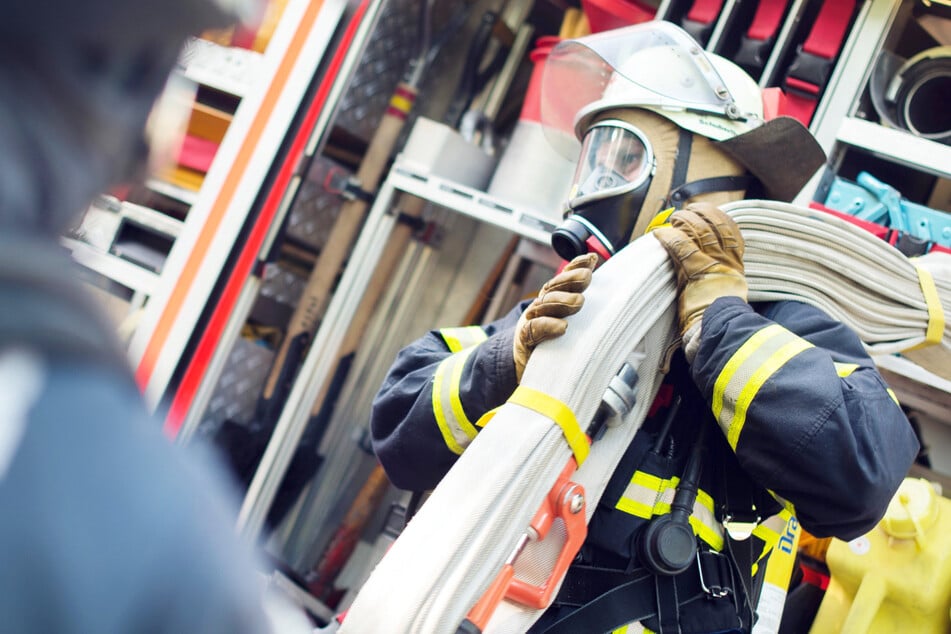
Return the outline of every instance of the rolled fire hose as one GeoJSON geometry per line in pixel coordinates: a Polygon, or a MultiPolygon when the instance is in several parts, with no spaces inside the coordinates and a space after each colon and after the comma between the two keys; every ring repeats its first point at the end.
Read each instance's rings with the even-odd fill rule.
{"type": "MultiPolygon", "coordinates": [[[[572,453],[561,426],[542,409],[515,397],[501,407],[454,465],[367,580],[348,611],[341,632],[454,633],[509,558],[572,453]]],[[[939,253],[913,262],[879,239],[831,215],[783,203],[751,200],[723,206],[740,225],[746,244],[745,262],[751,301],[793,299],[813,304],[852,327],[875,355],[904,351],[907,357],[945,378],[951,378],[951,333],[942,316],[951,314],[951,257],[939,253]]],[[[626,361],[638,371],[635,406],[595,442],[571,480],[584,487],[588,520],[621,456],[640,426],[662,378],[661,361],[674,336],[676,286],[667,254],[654,238],[647,235],[630,244],[596,271],[582,310],[573,317],[566,335],[540,345],[532,354],[519,389],[523,394],[541,392],[552,403],[563,403],[577,421],[591,421],[611,380],[626,361]]],[[[564,539],[556,523],[544,541],[530,541],[515,561],[516,577],[537,584],[546,578],[564,539]]],[[[505,600],[497,608],[485,632],[523,632],[544,612],[505,600]]]]}
{"type": "Polygon", "coordinates": [[[906,130],[917,136],[945,144],[951,144],[951,112],[946,105],[951,91],[951,46],[939,46],[924,50],[907,60],[886,50],[882,51],[874,66],[870,80],[870,92],[874,108],[885,123],[896,128],[906,130]]]}

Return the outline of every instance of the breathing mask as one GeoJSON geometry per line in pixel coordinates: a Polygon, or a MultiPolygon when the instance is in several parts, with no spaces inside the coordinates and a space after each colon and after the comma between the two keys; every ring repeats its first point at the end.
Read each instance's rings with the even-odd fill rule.
{"type": "Polygon", "coordinates": [[[562,258],[569,260],[590,250],[607,259],[628,242],[649,187],[655,166],[654,155],[649,140],[641,131],[627,123],[616,119],[608,119],[597,123],[588,130],[583,141],[580,156],[569,193],[568,208],[565,222],[552,234],[552,246],[562,258]]]}

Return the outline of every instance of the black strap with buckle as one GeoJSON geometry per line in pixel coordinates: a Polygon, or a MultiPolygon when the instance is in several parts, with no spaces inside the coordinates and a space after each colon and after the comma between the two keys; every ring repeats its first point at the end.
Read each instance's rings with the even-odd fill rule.
{"type": "Polygon", "coordinates": [[[659,605],[657,576],[643,568],[630,573],[618,570],[578,564],[571,566],[553,605],[569,606],[578,608],[546,629],[543,634],[568,634],[576,632],[608,632],[626,624],[654,617],[663,609],[665,621],[671,618],[671,611],[701,600],[732,600],[737,588],[730,560],[726,555],[713,551],[697,552],[697,563],[678,575],[664,578],[663,608],[659,605]],[[676,606],[669,605],[669,598],[676,596],[676,606]]]}
{"type": "Polygon", "coordinates": [[[737,52],[733,57],[733,61],[744,69],[751,75],[758,75],[763,69],[775,43],[775,38],[771,38],[763,40],[754,39],[744,34],[741,39],[740,46],[737,52]]]}
{"type": "Polygon", "coordinates": [[[799,45],[794,59],[787,71],[787,79],[784,83],[785,89],[812,99],[816,99],[829,78],[834,60],[825,58],[806,51],[799,45]],[[789,78],[800,81],[796,82],[788,82],[789,78]]]}

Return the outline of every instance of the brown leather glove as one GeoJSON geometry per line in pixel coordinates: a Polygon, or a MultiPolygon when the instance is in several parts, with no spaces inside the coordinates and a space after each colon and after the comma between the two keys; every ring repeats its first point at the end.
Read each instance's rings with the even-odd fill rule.
{"type": "Polygon", "coordinates": [[[567,323],[564,318],[580,311],[584,301],[583,292],[590,284],[592,273],[600,261],[596,254],[590,253],[575,258],[557,275],[544,284],[538,295],[521,315],[516,326],[513,348],[513,355],[517,380],[520,381],[529,357],[536,346],[543,341],[561,336],[567,330],[567,323]]]}
{"type": "Polygon", "coordinates": [[[688,360],[692,361],[699,343],[700,325],[704,311],[717,297],[736,296],[746,300],[748,292],[743,263],[744,243],[738,226],[728,215],[709,203],[695,203],[670,215],[670,226],[663,226],[652,232],[669,253],[676,270],[679,297],[678,302],[680,331],[684,339],[684,347],[688,360]]]}

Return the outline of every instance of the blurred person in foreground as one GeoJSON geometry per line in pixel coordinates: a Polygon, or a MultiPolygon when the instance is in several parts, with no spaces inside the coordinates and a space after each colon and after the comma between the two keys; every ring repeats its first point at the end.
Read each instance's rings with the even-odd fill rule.
{"type": "Polygon", "coordinates": [[[150,158],[145,125],[188,37],[259,12],[257,6],[225,0],[91,0],[83,2],[5,0],[0,29],[0,225],[0,489],[0,630],[19,633],[266,632],[272,627],[251,549],[239,541],[233,526],[236,498],[212,455],[171,445],[148,415],[114,331],[84,291],[72,263],[57,240],[100,192],[144,175],[150,158]]]}

